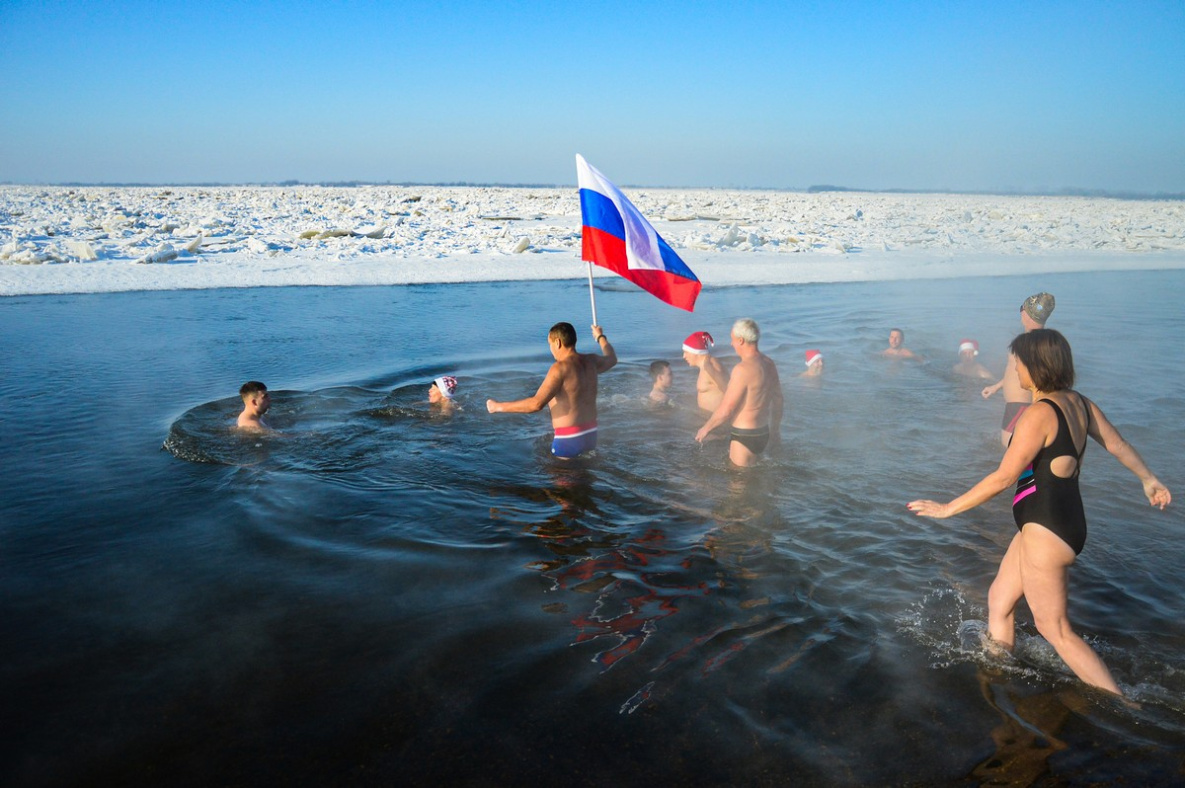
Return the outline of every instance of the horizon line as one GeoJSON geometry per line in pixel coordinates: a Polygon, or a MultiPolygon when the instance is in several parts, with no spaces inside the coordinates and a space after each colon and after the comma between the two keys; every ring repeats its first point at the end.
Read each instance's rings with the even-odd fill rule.
{"type": "MultiPolygon", "coordinates": [[[[979,196],[1061,196],[1132,200],[1185,200],[1185,192],[1147,192],[1076,187],[1025,189],[985,189],[971,190],[944,188],[869,188],[822,184],[807,187],[647,185],[626,183],[622,187],[632,189],[673,189],[703,191],[762,191],[802,193],[928,194],[979,196]]],[[[0,186],[79,188],[157,188],[180,187],[192,188],[261,187],[297,187],[308,186],[342,188],[377,186],[467,188],[554,189],[577,188],[572,184],[451,181],[397,181],[345,180],[305,181],[291,179],[282,181],[138,182],[99,182],[68,181],[55,183],[0,181],[0,186]]]]}

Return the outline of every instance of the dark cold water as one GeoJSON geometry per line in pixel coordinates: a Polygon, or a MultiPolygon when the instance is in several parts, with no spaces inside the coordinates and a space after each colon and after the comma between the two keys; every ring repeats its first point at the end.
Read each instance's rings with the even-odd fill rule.
{"type": "Polygon", "coordinates": [[[483,401],[531,395],[549,364],[544,332],[555,320],[572,320],[591,351],[587,288],[578,282],[337,289],[267,289],[10,298],[0,302],[0,725],[0,785],[619,785],[1179,784],[1185,777],[1185,566],[1182,537],[1185,358],[1185,271],[721,289],[706,291],[694,316],[609,282],[598,291],[598,313],[623,362],[602,378],[600,451],[590,460],[564,464],[549,458],[547,416],[487,415],[483,401]],[[952,498],[996,466],[1001,402],[949,373],[960,338],[978,338],[984,364],[1000,372],[1024,296],[1046,288],[1058,296],[1052,325],[1073,342],[1081,390],[1099,403],[1179,499],[1165,513],[1148,508],[1137,480],[1095,443],[1088,449],[1082,475],[1091,535],[1071,579],[1071,617],[1137,704],[1102,697],[1074,680],[1022,612],[1016,658],[990,659],[981,648],[988,586],[1013,530],[1008,494],[948,522],[917,519],[904,506],[912,497],[952,498]],[[780,364],[788,403],[782,450],[748,473],[728,469],[723,442],[699,447],[691,438],[703,418],[688,403],[694,380],[678,351],[691,330],[711,330],[727,366],[729,324],[747,314],[762,324],[762,348],[780,364]],[[254,377],[272,387],[274,436],[243,438],[230,432],[240,383],[254,377]],[[674,365],[679,407],[647,407],[648,362],[665,357],[674,365]],[[459,377],[461,412],[442,418],[426,405],[427,383],[444,373],[459,377]],[[926,363],[887,362],[876,356],[895,325],[926,363]],[[828,366],[822,382],[798,378],[806,348],[822,349],[828,366]]]}

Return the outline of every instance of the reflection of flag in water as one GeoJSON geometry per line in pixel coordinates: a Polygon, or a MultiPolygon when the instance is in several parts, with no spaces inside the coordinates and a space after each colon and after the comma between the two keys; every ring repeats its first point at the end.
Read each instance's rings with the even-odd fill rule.
{"type": "Polygon", "coordinates": [[[702,286],[695,275],[660,236],[624,194],[602,174],[577,154],[576,158],[582,217],[582,259],[611,270],[671,305],[691,312],[702,286]]]}

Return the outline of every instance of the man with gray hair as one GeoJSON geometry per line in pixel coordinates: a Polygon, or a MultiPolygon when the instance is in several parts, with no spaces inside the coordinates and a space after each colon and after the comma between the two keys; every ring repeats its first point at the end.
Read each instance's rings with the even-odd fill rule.
{"type": "MultiPolygon", "coordinates": [[[[1021,387],[1016,367],[1016,358],[1010,351],[1003,377],[995,383],[986,387],[982,391],[983,398],[989,398],[1002,388],[1004,393],[1005,409],[1001,424],[1001,443],[1006,449],[1010,441],[1014,428],[1021,415],[1032,404],[1032,393],[1021,387]]],[[[1020,306],[1020,320],[1025,333],[1043,327],[1056,306],[1053,294],[1042,292],[1029,296],[1020,306]]]]}
{"type": "Polygon", "coordinates": [[[731,344],[741,360],[732,370],[723,399],[712,415],[695,436],[696,442],[702,442],[713,429],[727,422],[731,425],[729,455],[731,462],[741,468],[754,465],[767,446],[776,446],[780,440],[780,427],[784,404],[779,375],[774,362],[758,349],[760,331],[755,321],[749,318],[741,318],[734,323],[731,334],[731,344]]]}

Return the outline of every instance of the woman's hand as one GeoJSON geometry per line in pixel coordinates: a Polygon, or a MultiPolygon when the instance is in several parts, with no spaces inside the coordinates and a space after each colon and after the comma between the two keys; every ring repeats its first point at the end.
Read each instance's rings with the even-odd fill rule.
{"type": "Polygon", "coordinates": [[[1145,493],[1151,505],[1157,507],[1162,510],[1171,502],[1171,494],[1169,490],[1155,478],[1153,478],[1143,483],[1145,493]]]}
{"type": "Polygon", "coordinates": [[[950,516],[950,508],[949,504],[944,504],[929,500],[916,500],[907,504],[907,508],[919,516],[944,519],[950,516]]]}

